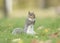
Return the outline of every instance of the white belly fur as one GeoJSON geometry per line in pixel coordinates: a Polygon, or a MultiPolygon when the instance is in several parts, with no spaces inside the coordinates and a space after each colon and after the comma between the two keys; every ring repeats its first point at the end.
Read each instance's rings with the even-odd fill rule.
{"type": "Polygon", "coordinates": [[[34,30],[34,26],[33,25],[29,25],[27,29],[27,33],[26,31],[27,34],[33,34],[31,35],[36,34],[34,30]]]}

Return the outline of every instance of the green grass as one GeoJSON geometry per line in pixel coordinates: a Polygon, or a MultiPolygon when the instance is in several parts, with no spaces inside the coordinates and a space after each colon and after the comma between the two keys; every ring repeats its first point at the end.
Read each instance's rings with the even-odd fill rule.
{"type": "MultiPolygon", "coordinates": [[[[0,19],[0,43],[12,43],[11,40],[16,38],[20,38],[25,41],[23,42],[26,43],[30,43],[31,39],[35,39],[33,38],[37,39],[42,40],[48,40],[49,39],[48,34],[52,34],[51,33],[59,31],[59,30],[56,29],[60,28],[60,18],[47,18],[39,19],[41,18],[36,18],[36,22],[34,27],[36,32],[39,34],[33,36],[25,34],[24,33],[16,35],[12,35],[11,33],[14,28],[24,28],[24,26],[26,18],[16,18],[14,19],[0,19]],[[40,30],[38,30],[36,29],[40,26],[45,26],[43,27],[45,28],[40,30]],[[47,28],[50,28],[49,32],[47,33],[44,32],[44,29],[45,29],[49,29],[47,28]],[[38,36],[38,38],[35,38],[35,36],[38,36]],[[44,34],[44,36],[41,35],[44,34]]],[[[55,43],[60,37],[59,35],[59,37],[51,39],[52,41],[53,39],[53,43],[55,43]]]]}

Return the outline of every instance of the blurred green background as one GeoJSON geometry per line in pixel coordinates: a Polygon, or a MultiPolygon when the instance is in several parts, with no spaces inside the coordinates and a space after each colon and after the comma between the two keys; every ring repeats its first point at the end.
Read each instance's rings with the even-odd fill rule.
{"type": "Polygon", "coordinates": [[[5,0],[0,0],[0,18],[8,15],[9,19],[11,16],[12,18],[15,17],[24,17],[25,15],[25,18],[29,10],[30,11],[35,11],[33,12],[37,15],[36,16],[42,17],[46,17],[50,16],[51,17],[56,16],[56,12],[57,14],[56,10],[59,6],[60,8],[60,0],[9,0],[11,1],[7,0],[9,1],[5,0]],[[7,3],[7,4],[6,5],[6,3],[7,3]]]}
{"type": "Polygon", "coordinates": [[[49,34],[51,34],[55,32],[58,32],[59,31],[60,32],[60,31],[60,30],[57,29],[60,29],[60,4],[60,0],[0,0],[0,43],[13,43],[12,40],[16,38],[21,38],[24,42],[25,43],[31,43],[31,41],[32,39],[43,40],[43,41],[51,39],[52,41],[52,43],[56,43],[59,39],[60,42],[60,33],[59,32],[59,36],[59,37],[55,38],[49,38],[49,34]],[[24,28],[25,21],[27,17],[29,11],[33,11],[35,13],[36,17],[36,22],[34,26],[34,30],[39,34],[37,35],[35,35],[33,36],[22,33],[23,34],[13,35],[11,34],[13,30],[13,29],[18,28],[24,28]],[[37,29],[41,26],[45,27],[43,28],[45,29],[40,30],[37,29]],[[50,30],[46,33],[43,31],[46,29],[48,29],[50,30]],[[37,36],[38,36],[38,38],[34,37],[37,36]]]}

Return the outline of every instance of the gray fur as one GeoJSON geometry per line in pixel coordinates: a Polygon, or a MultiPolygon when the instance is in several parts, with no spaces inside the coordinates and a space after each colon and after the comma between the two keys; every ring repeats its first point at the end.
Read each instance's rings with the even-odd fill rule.
{"type": "Polygon", "coordinates": [[[28,18],[26,19],[26,22],[24,27],[24,32],[26,32],[28,27],[28,26],[33,25],[35,24],[35,16],[34,13],[32,13],[30,12],[28,13],[28,18]],[[34,17],[33,19],[29,17],[29,16],[32,16],[33,15],[34,17]],[[31,19],[30,21],[29,18],[31,19]],[[32,21],[31,21],[32,20],[32,21]]]}
{"type": "Polygon", "coordinates": [[[27,18],[26,23],[24,29],[24,31],[25,33],[29,25],[34,25],[35,23],[35,21],[31,21],[28,19],[27,18]]]}
{"type": "Polygon", "coordinates": [[[12,35],[13,33],[14,35],[22,33],[24,31],[20,28],[16,28],[12,31],[12,35]]]}
{"type": "MultiPolygon", "coordinates": [[[[26,20],[25,27],[24,25],[24,30],[20,28],[15,28],[12,32],[12,34],[16,35],[17,34],[21,34],[22,32],[26,33],[28,28],[30,25],[34,25],[35,23],[35,17],[34,13],[29,12],[28,14],[28,18],[26,20]],[[32,20],[32,18],[29,17],[33,15],[34,16],[32,20]],[[28,19],[30,18],[31,20],[28,19]]],[[[34,30],[33,29],[33,31],[34,31],[34,30]]]]}

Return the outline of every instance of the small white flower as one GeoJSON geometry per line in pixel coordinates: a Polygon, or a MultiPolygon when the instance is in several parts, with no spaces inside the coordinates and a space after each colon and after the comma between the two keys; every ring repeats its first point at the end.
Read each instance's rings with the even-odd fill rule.
{"type": "Polygon", "coordinates": [[[35,38],[38,38],[38,36],[35,36],[35,38]]]}
{"type": "Polygon", "coordinates": [[[37,30],[43,29],[45,27],[41,26],[37,28],[39,29],[37,30]]]}
{"type": "Polygon", "coordinates": [[[19,38],[17,39],[13,39],[12,42],[16,42],[22,39],[19,38]]]}
{"type": "Polygon", "coordinates": [[[5,40],[8,40],[6,37],[5,40]]]}
{"type": "Polygon", "coordinates": [[[57,29],[60,30],[60,28],[57,29]]]}

